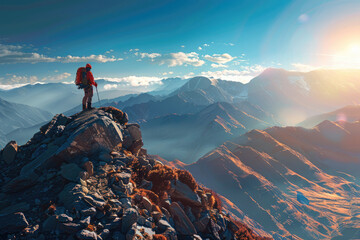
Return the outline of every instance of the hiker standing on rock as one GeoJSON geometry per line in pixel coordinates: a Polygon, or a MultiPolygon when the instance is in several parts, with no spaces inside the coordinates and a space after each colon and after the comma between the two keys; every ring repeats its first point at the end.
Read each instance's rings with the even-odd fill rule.
{"type": "Polygon", "coordinates": [[[93,86],[97,87],[97,83],[95,81],[92,73],[91,72],[91,68],[92,68],[90,64],[86,64],[86,68],[82,67],[78,68],[76,76],[76,80],[75,82],[79,89],[84,89],[84,96],[82,101],[83,109],[83,110],[88,109],[93,109],[91,105],[92,104],[93,90],[93,86]]]}

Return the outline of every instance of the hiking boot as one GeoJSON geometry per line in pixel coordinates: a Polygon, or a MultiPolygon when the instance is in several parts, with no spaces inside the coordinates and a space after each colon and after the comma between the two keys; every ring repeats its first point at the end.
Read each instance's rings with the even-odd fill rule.
{"type": "Polygon", "coordinates": [[[89,103],[87,105],[87,109],[92,110],[90,109],[94,109],[91,105],[93,104],[89,103]]]}

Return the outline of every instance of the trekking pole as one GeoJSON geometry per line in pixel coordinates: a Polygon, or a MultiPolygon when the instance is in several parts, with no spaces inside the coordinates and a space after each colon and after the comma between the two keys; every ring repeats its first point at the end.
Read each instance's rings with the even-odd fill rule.
{"type": "Polygon", "coordinates": [[[100,108],[102,104],[101,103],[101,99],[100,101],[98,90],[96,86],[97,97],[98,96],[99,103],[100,107],[99,105],[100,108]]]}

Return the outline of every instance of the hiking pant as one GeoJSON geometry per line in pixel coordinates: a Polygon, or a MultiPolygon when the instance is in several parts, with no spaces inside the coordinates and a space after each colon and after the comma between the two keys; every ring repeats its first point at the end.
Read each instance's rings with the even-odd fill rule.
{"type": "Polygon", "coordinates": [[[84,94],[85,94],[83,98],[82,104],[86,106],[91,104],[93,95],[93,88],[91,85],[84,88],[84,94]]]}

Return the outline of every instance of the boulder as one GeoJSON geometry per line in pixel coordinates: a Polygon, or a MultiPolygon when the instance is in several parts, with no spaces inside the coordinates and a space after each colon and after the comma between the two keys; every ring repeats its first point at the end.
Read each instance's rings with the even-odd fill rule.
{"type": "MultiPolygon", "coordinates": [[[[138,234],[137,233],[137,225],[138,224],[134,223],[127,232],[126,235],[126,240],[134,240],[136,239],[136,235],[140,235],[138,234]]],[[[140,234],[141,236],[141,233],[140,234]]]]}
{"type": "Polygon", "coordinates": [[[76,237],[80,240],[97,240],[98,238],[97,234],[94,232],[87,230],[84,229],[80,231],[76,234],[76,237]]]}
{"type": "Polygon", "coordinates": [[[29,225],[23,213],[21,212],[16,212],[18,213],[14,213],[3,215],[0,216],[0,232],[1,234],[6,233],[13,233],[21,231],[29,225]]]}
{"type": "Polygon", "coordinates": [[[86,170],[90,177],[91,176],[92,176],[94,172],[93,168],[94,170],[93,163],[90,161],[88,161],[84,163],[83,166],[85,170],[86,170]]]}
{"type": "Polygon", "coordinates": [[[141,201],[141,202],[143,206],[147,211],[151,212],[152,208],[152,204],[148,198],[147,197],[143,197],[141,201]]]}
{"type": "Polygon", "coordinates": [[[65,186],[63,190],[59,195],[59,201],[64,204],[64,206],[68,209],[72,209],[72,208],[76,202],[81,200],[85,195],[85,194],[82,188],[83,188],[80,184],[70,183],[69,184],[65,186]]]}
{"type": "Polygon", "coordinates": [[[91,221],[91,217],[89,216],[79,221],[80,224],[85,228],[89,225],[91,221]]]}
{"type": "Polygon", "coordinates": [[[16,203],[7,207],[4,208],[0,210],[0,215],[5,215],[14,213],[19,212],[25,212],[29,210],[30,209],[30,205],[28,203],[24,202],[19,202],[21,203],[16,203]]]}
{"type": "Polygon", "coordinates": [[[137,222],[139,215],[139,214],[136,209],[132,208],[127,208],[129,209],[126,209],[123,215],[122,222],[122,224],[121,229],[123,233],[127,233],[132,225],[137,222]]]}
{"type": "Polygon", "coordinates": [[[167,230],[168,228],[172,228],[171,226],[166,220],[160,219],[157,223],[157,225],[159,232],[163,232],[167,230]]]}
{"type": "MultiPolygon", "coordinates": [[[[82,156],[85,156],[102,151],[107,152],[111,152],[111,150],[123,141],[123,138],[120,125],[115,122],[102,111],[99,111],[95,110],[81,112],[76,118],[66,125],[63,134],[67,133],[68,137],[63,139],[65,142],[60,146],[50,143],[45,151],[22,168],[19,178],[14,179],[14,181],[24,180],[30,182],[34,179],[31,175],[36,172],[41,172],[45,169],[50,168],[57,168],[61,166],[63,162],[82,156]]],[[[44,132],[48,131],[48,128],[44,127],[44,132]]]]}
{"type": "Polygon", "coordinates": [[[81,224],[70,222],[68,223],[60,223],[58,224],[58,228],[62,233],[75,234],[82,229],[82,228],[81,224]]]}
{"type": "Polygon", "coordinates": [[[130,180],[131,176],[131,173],[123,172],[115,174],[115,177],[119,180],[121,180],[124,184],[128,184],[130,180]]]}
{"type": "Polygon", "coordinates": [[[15,159],[18,150],[18,146],[16,142],[17,141],[10,141],[5,147],[2,151],[1,157],[7,164],[11,164],[15,159]]]}
{"type": "Polygon", "coordinates": [[[105,204],[106,204],[104,200],[100,199],[95,199],[91,196],[89,195],[87,195],[83,197],[84,200],[93,207],[94,207],[101,210],[104,208],[105,204]]]}
{"type": "Polygon", "coordinates": [[[97,212],[95,208],[93,207],[89,207],[91,208],[84,209],[80,211],[82,216],[86,217],[88,216],[92,217],[96,215],[97,212]]]}
{"type": "Polygon", "coordinates": [[[68,163],[70,164],[64,164],[61,166],[61,170],[60,172],[61,176],[70,181],[77,182],[78,179],[82,170],[77,164],[73,163],[68,163]]]}
{"type": "Polygon", "coordinates": [[[170,194],[172,199],[180,201],[191,206],[200,207],[202,206],[200,197],[194,192],[185,184],[178,180],[171,182],[171,192],[170,194]]]}
{"type": "Polygon", "coordinates": [[[108,229],[104,229],[100,232],[99,237],[103,240],[107,240],[110,236],[110,230],[108,229]]]}
{"type": "Polygon", "coordinates": [[[44,221],[42,225],[42,229],[47,232],[50,232],[55,230],[57,226],[57,220],[55,215],[51,215],[53,216],[50,216],[44,221]]]}
{"type": "Polygon", "coordinates": [[[126,240],[126,239],[125,235],[118,231],[115,231],[112,236],[112,239],[115,240],[126,240]]]}
{"type": "Polygon", "coordinates": [[[73,218],[65,214],[60,214],[58,217],[58,221],[64,223],[68,222],[72,222],[73,220],[73,218]]]}
{"type": "Polygon", "coordinates": [[[175,228],[178,233],[182,235],[190,235],[197,234],[197,232],[194,226],[183,210],[179,205],[177,202],[173,202],[170,206],[170,212],[174,220],[175,224],[175,228]]]}

